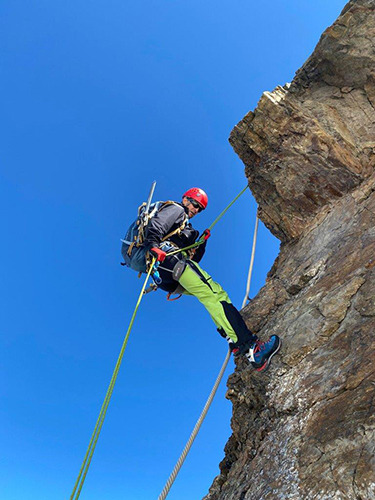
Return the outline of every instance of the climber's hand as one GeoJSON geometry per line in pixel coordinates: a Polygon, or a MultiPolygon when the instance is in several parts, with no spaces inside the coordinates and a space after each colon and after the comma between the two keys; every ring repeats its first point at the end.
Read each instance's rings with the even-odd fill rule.
{"type": "Polygon", "coordinates": [[[210,229],[205,229],[203,232],[202,236],[200,237],[203,238],[206,242],[208,239],[211,235],[211,233],[210,229]]]}

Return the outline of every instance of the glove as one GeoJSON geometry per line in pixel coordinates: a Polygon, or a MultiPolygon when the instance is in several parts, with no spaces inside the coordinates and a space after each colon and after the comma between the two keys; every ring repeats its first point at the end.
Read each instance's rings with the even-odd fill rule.
{"type": "Polygon", "coordinates": [[[166,257],[166,252],[156,247],[152,247],[150,251],[156,258],[158,262],[163,262],[166,257]]]}
{"type": "Polygon", "coordinates": [[[202,235],[203,238],[206,242],[211,235],[211,233],[210,229],[205,229],[202,235]]]}

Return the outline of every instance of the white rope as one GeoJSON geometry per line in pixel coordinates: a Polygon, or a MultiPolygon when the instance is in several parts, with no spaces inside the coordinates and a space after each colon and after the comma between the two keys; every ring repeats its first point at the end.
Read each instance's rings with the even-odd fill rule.
{"type": "Polygon", "coordinates": [[[230,350],[228,350],[226,357],[220,371],[213,388],[206,403],[202,412],[194,428],[186,445],[177,462],[161,494],[159,495],[158,500],[164,500],[167,496],[172,485],[197,435],[205,417],[211,404],[213,400],[222,378],[230,358],[230,350]]]}
{"type": "MultiPolygon", "coordinates": [[[[209,396],[202,412],[192,432],[188,441],[175,466],[164,488],[158,498],[158,500],[165,500],[178,474],[197,435],[213,400],[218,388],[228,363],[230,358],[230,350],[228,350],[226,357],[220,371],[213,388],[209,396]]],[[[257,214],[256,219],[253,241],[252,252],[248,276],[246,294],[245,298],[242,305],[242,309],[246,304],[250,289],[251,278],[253,267],[257,238],[258,224],[259,220],[257,214]]]]}
{"type": "Polygon", "coordinates": [[[259,221],[258,214],[257,212],[253,239],[252,252],[251,257],[248,275],[247,282],[246,293],[242,304],[242,308],[244,308],[246,304],[247,300],[250,300],[249,297],[251,281],[252,274],[254,261],[257,238],[258,226],[259,221]]]}

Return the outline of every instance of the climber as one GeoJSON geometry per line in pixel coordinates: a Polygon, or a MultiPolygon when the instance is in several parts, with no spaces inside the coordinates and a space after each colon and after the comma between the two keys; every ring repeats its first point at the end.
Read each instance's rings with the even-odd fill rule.
{"type": "Polygon", "coordinates": [[[208,201],[207,195],[201,188],[191,188],[183,194],[181,203],[166,203],[149,222],[146,228],[144,245],[149,248],[152,255],[156,258],[161,281],[158,287],[170,293],[180,293],[194,296],[205,306],[216,326],[219,333],[228,341],[230,349],[234,356],[244,355],[257,371],[262,371],[268,368],[272,357],[279,349],[281,344],[280,338],[273,334],[267,342],[261,342],[247,327],[241,315],[231,302],[227,294],[219,284],[213,281],[210,275],[198,265],[204,254],[207,241],[210,236],[210,230],[206,229],[200,237],[205,242],[189,251],[183,252],[168,256],[168,252],[191,245],[198,239],[200,233],[192,227],[190,221],[194,216],[207,207],[208,201]]]}

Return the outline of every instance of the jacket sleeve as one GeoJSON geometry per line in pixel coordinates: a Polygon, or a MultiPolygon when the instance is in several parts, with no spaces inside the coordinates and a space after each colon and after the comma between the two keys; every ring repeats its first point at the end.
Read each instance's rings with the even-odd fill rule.
{"type": "Polygon", "coordinates": [[[154,247],[159,247],[160,244],[163,238],[167,235],[175,228],[182,224],[185,217],[185,213],[183,208],[177,205],[170,204],[161,208],[156,215],[152,218],[147,226],[145,237],[145,244],[154,247]]]}

